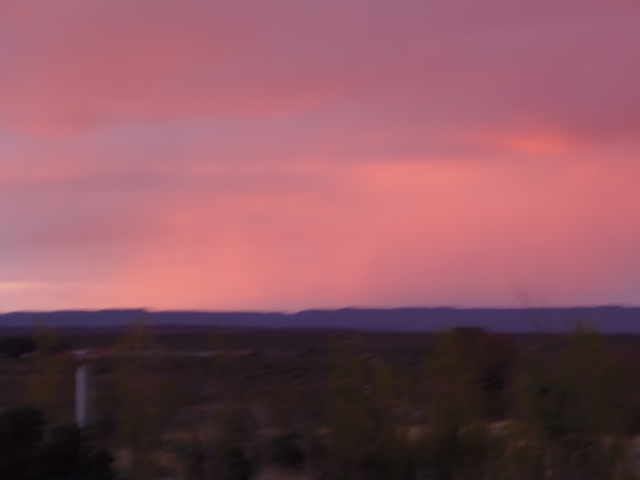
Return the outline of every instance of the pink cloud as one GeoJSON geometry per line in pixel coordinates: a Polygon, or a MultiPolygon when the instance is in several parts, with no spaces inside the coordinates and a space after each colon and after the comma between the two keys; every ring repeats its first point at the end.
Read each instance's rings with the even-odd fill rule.
{"type": "Polygon", "coordinates": [[[277,117],[294,115],[312,109],[327,108],[337,116],[353,110],[373,116],[387,127],[398,121],[428,128],[475,128],[481,125],[519,125],[524,129],[542,126],[586,135],[636,133],[639,127],[637,81],[640,77],[637,57],[639,8],[635,2],[520,2],[517,7],[506,1],[471,2],[349,2],[268,2],[138,1],[53,0],[28,2],[22,12],[6,15],[3,32],[5,74],[0,82],[0,106],[4,125],[29,131],[92,127],[123,121],[140,121],[197,116],[277,117]]]}
{"type": "MultiPolygon", "coordinates": [[[[455,304],[472,306],[518,304],[514,289],[523,287],[549,304],[632,302],[632,296],[615,293],[637,280],[639,227],[629,219],[638,218],[640,171],[636,163],[577,160],[562,163],[497,161],[489,163],[437,161],[427,162],[399,159],[395,162],[346,163],[340,171],[325,163],[299,163],[295,171],[286,164],[215,171],[142,192],[134,185],[110,192],[109,185],[96,184],[91,197],[65,187],[67,199],[51,209],[53,219],[27,234],[38,242],[12,250],[32,257],[29,263],[17,256],[16,271],[31,276],[12,280],[42,282],[84,280],[77,301],[95,306],[144,306],[157,308],[284,309],[353,305],[455,304]],[[59,212],[80,198],[89,203],[84,209],[70,208],[66,223],[59,212]],[[211,189],[212,181],[221,182],[235,175],[234,189],[211,189]]],[[[39,301],[44,308],[62,307],[74,297],[60,297],[57,304],[42,293],[39,301]]],[[[41,200],[57,194],[39,191],[41,200]]]]}
{"type": "Polygon", "coordinates": [[[0,0],[0,225],[0,303],[1,309],[142,306],[157,308],[253,308],[257,309],[422,304],[517,305],[514,289],[523,288],[553,304],[637,302],[639,229],[640,75],[640,8],[636,2],[562,1],[511,2],[506,0],[303,2],[297,0],[213,2],[194,0],[0,0]]]}

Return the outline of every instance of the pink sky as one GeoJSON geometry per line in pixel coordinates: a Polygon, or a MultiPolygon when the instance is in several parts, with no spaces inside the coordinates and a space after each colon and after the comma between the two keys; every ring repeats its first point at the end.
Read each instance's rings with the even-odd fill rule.
{"type": "Polygon", "coordinates": [[[533,306],[640,304],[640,3],[636,0],[415,0],[227,0],[0,0],[0,310],[136,307],[157,309],[274,310],[354,306],[520,306],[524,295],[533,306]]]}

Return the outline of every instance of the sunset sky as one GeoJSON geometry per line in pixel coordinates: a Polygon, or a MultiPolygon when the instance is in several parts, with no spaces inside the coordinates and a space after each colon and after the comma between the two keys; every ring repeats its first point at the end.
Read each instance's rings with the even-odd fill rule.
{"type": "Polygon", "coordinates": [[[423,306],[495,307],[508,306],[640,305],[640,1],[625,0],[0,0],[0,311],[90,308],[121,308],[294,311],[307,308],[423,306]]]}

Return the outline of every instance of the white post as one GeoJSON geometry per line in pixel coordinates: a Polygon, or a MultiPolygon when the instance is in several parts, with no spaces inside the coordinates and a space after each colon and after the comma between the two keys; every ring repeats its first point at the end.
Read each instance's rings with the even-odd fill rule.
{"type": "Polygon", "coordinates": [[[79,428],[86,428],[88,421],[88,367],[85,365],[81,365],[77,368],[76,375],[76,382],[75,401],[76,399],[75,411],[76,423],[79,428]]]}

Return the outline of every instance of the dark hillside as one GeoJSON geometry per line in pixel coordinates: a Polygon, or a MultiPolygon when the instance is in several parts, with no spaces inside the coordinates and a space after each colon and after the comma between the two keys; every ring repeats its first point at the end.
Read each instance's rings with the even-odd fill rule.
{"type": "Polygon", "coordinates": [[[52,312],[15,312],[0,315],[0,327],[8,333],[22,333],[39,323],[56,328],[104,328],[105,333],[120,333],[122,328],[143,319],[148,325],[165,329],[192,331],[198,327],[217,325],[229,328],[263,328],[338,329],[387,332],[436,332],[443,329],[463,326],[480,327],[492,332],[511,333],[560,333],[572,331],[576,322],[584,322],[600,332],[609,334],[640,333],[640,308],[630,307],[603,306],[603,307],[514,309],[486,309],[426,308],[368,309],[347,308],[336,310],[307,310],[295,313],[263,312],[210,312],[176,311],[147,312],[143,310],[60,311],[52,312]]]}

